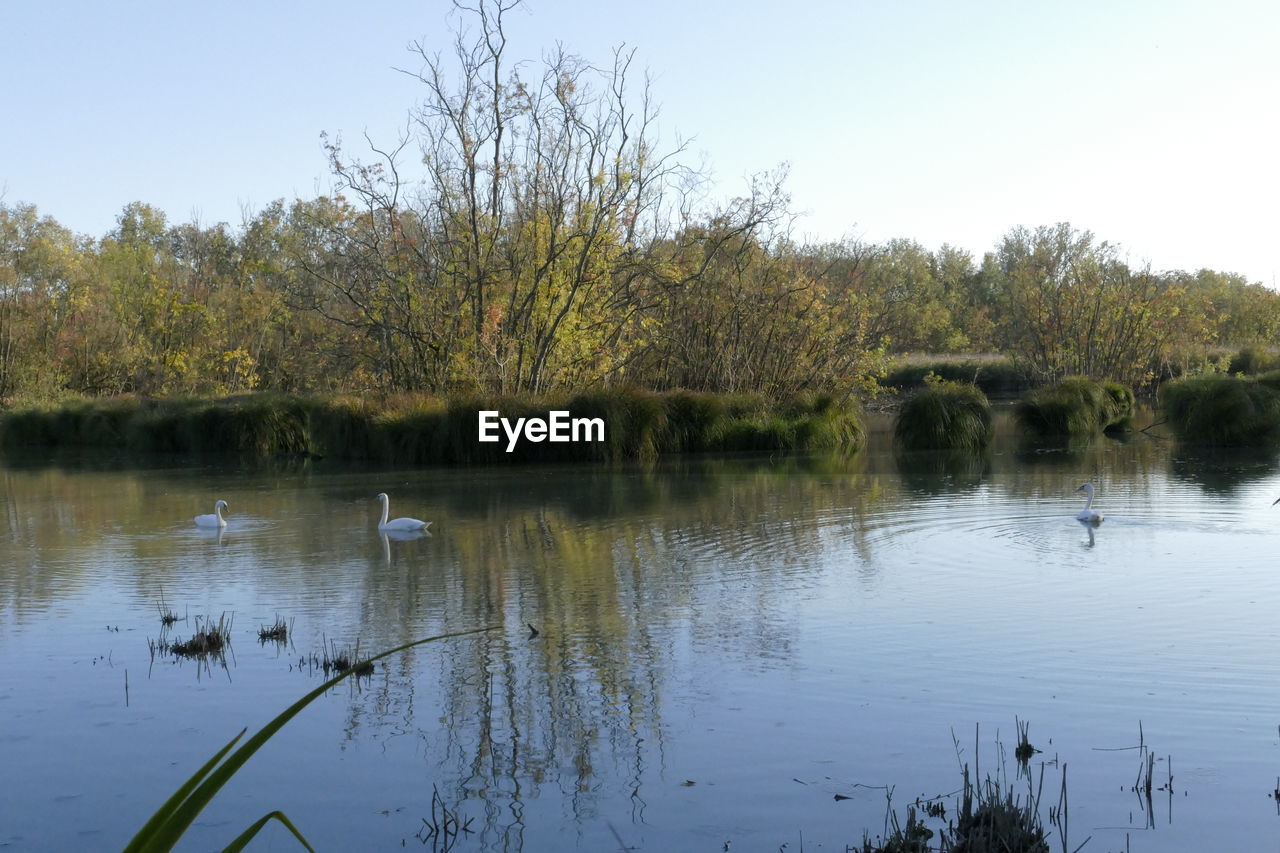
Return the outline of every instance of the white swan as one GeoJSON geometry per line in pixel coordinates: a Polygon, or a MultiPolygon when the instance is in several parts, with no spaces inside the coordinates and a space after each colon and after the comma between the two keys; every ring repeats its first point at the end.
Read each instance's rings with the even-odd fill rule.
{"type": "Polygon", "coordinates": [[[1094,497],[1094,488],[1092,484],[1084,483],[1079,486],[1076,491],[1084,491],[1088,497],[1085,506],[1076,516],[1077,520],[1090,523],[1096,525],[1101,523],[1104,518],[1103,514],[1091,508],[1094,497]]]}
{"type": "Polygon", "coordinates": [[[221,528],[226,526],[227,522],[222,516],[222,510],[228,506],[225,500],[218,500],[215,504],[214,513],[210,514],[199,515],[194,518],[194,522],[197,527],[206,528],[221,528]]]}
{"type": "Polygon", "coordinates": [[[389,496],[385,493],[381,493],[376,497],[382,502],[382,513],[378,528],[381,531],[425,531],[431,523],[412,518],[404,517],[388,520],[389,510],[389,496]]]}

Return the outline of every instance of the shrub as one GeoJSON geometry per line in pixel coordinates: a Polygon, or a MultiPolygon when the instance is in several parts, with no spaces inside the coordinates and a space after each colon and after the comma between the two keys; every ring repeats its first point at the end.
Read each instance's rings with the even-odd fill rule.
{"type": "Polygon", "coordinates": [[[1019,402],[1015,410],[1015,417],[1024,429],[1039,437],[1092,435],[1107,429],[1124,428],[1131,420],[1134,413],[1134,396],[1131,390],[1117,383],[1100,383],[1084,377],[1069,377],[1059,382],[1027,393],[1019,402]]]}
{"type": "Polygon", "coordinates": [[[896,420],[894,432],[896,442],[903,448],[909,450],[953,449],[980,450],[990,445],[994,430],[989,402],[981,390],[972,385],[944,381],[931,383],[911,396],[902,407],[896,420]]]}
{"type": "Polygon", "coordinates": [[[1160,400],[1164,413],[1180,441],[1234,447],[1268,444],[1280,437],[1280,395],[1268,381],[1218,376],[1205,376],[1168,382],[1161,387],[1160,400]]]}

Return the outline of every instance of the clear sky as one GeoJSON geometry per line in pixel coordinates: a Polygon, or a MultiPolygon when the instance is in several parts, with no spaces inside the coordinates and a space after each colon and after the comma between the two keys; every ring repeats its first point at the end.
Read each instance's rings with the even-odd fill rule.
{"type": "MultiPolygon", "coordinates": [[[[638,48],[637,62],[651,71],[665,140],[692,136],[691,151],[711,164],[721,196],[741,193],[747,175],[789,163],[798,237],[914,238],[931,249],[948,242],[982,255],[1011,227],[1068,221],[1124,248],[1130,261],[1160,269],[1211,267],[1274,285],[1280,275],[1280,4],[1270,0],[1010,2],[951,0],[786,3],[761,0],[531,0],[511,17],[512,55],[533,59],[557,43],[602,65],[620,42],[638,48]]],[[[0,4],[0,189],[5,203],[30,202],[76,231],[98,236],[110,229],[124,204],[137,199],[164,209],[172,221],[240,222],[242,208],[256,210],[275,198],[312,197],[330,186],[319,133],[341,134],[351,148],[366,129],[377,141],[391,140],[422,87],[393,67],[416,67],[405,46],[415,38],[446,51],[459,18],[444,0],[369,2],[18,2],[0,4]]]]}

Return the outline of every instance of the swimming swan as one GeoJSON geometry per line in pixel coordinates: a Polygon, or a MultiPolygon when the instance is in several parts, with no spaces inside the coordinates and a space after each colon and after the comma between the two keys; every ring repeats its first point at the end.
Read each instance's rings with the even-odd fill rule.
{"type": "Polygon", "coordinates": [[[227,522],[222,516],[222,510],[228,506],[225,500],[218,500],[215,504],[214,513],[210,514],[199,515],[194,518],[194,522],[197,527],[208,528],[221,528],[226,526],[227,522]]]}
{"type": "Polygon", "coordinates": [[[1104,517],[1101,513],[1091,508],[1094,497],[1094,488],[1092,484],[1086,483],[1080,485],[1076,491],[1084,491],[1088,497],[1085,506],[1076,516],[1077,520],[1090,523],[1095,525],[1099,524],[1103,521],[1104,517]]]}
{"type": "Polygon", "coordinates": [[[376,497],[382,502],[382,513],[378,527],[379,531],[425,531],[431,523],[412,518],[405,517],[388,520],[389,510],[389,496],[385,493],[381,493],[376,497]]]}

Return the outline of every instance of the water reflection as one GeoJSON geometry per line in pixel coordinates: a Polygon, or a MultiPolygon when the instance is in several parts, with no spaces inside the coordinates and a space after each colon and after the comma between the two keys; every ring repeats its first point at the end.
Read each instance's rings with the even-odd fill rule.
{"type": "MultiPolygon", "coordinates": [[[[694,459],[641,468],[362,472],[311,465],[294,468],[130,471],[31,467],[0,472],[9,538],[0,543],[0,644],[19,668],[0,693],[9,708],[56,708],[57,720],[9,712],[16,742],[46,730],[89,732],[119,721],[96,703],[117,685],[88,683],[69,661],[104,642],[88,625],[123,623],[127,631],[107,635],[121,660],[153,626],[159,588],[176,610],[212,615],[234,610],[251,630],[280,613],[303,657],[334,642],[373,651],[444,632],[498,623],[501,631],[414,648],[319,703],[274,749],[309,780],[297,803],[282,802],[277,772],[245,776],[229,814],[196,829],[195,846],[213,847],[241,809],[278,806],[339,849],[387,848],[414,836],[435,788],[476,829],[469,850],[614,849],[617,837],[648,849],[681,849],[695,834],[747,845],[797,821],[835,850],[883,819],[883,802],[854,803],[833,815],[823,781],[857,772],[860,782],[934,788],[955,770],[949,730],[1027,711],[1064,740],[1082,774],[1071,803],[1089,826],[1114,826],[1114,780],[1087,775],[1098,727],[1154,717],[1189,751],[1196,736],[1236,738],[1215,749],[1253,761],[1249,727],[1224,714],[1264,715],[1280,698],[1267,641],[1275,633],[1265,603],[1280,593],[1256,556],[1276,541],[1249,527],[1247,509],[1223,500],[1206,520],[1200,485],[1168,473],[1178,465],[1160,442],[1103,440],[1054,464],[1021,460],[1007,432],[989,454],[894,454],[885,433],[875,433],[861,457],[694,459]],[[434,536],[384,531],[375,543],[368,495],[387,484],[437,522],[434,536]],[[191,536],[187,506],[216,490],[240,510],[231,528],[191,536]],[[1073,489],[1084,479],[1106,484],[1108,527],[1075,531],[1073,489]],[[20,669],[31,658],[59,674],[56,682],[20,669]],[[316,803],[350,803],[342,812],[316,803]]],[[[89,763],[99,775],[118,765],[110,740],[144,757],[128,765],[139,778],[168,779],[196,720],[251,720],[275,713],[321,676],[296,676],[279,654],[250,643],[237,654],[234,679],[174,680],[164,666],[134,692],[129,719],[92,743],[89,763]]],[[[0,797],[37,816],[57,794],[0,781],[0,797]]],[[[88,805],[71,825],[103,827],[142,808],[88,805]]],[[[13,829],[58,850],[74,842],[25,823],[13,829]]],[[[6,756],[29,776],[43,764],[34,746],[6,756]]],[[[1222,804],[1204,793],[1188,809],[1222,804]]]]}
{"type": "Polygon", "coordinates": [[[1169,463],[1171,474],[1180,480],[1193,484],[1210,493],[1228,495],[1236,492],[1245,486],[1273,478],[1280,469],[1280,452],[1267,448],[1178,448],[1172,453],[1169,463]]]}
{"type": "Polygon", "coordinates": [[[217,545],[223,546],[229,543],[226,537],[226,527],[196,527],[196,534],[199,538],[214,541],[217,545]]]}
{"type": "Polygon", "coordinates": [[[1093,548],[1095,545],[1095,529],[1101,523],[1077,518],[1077,522],[1087,531],[1087,540],[1084,544],[1086,548],[1093,548]]]}
{"type": "Polygon", "coordinates": [[[894,455],[897,471],[907,489],[918,494],[935,495],[971,490],[979,486],[991,475],[991,456],[988,450],[897,451],[894,455]]]}

